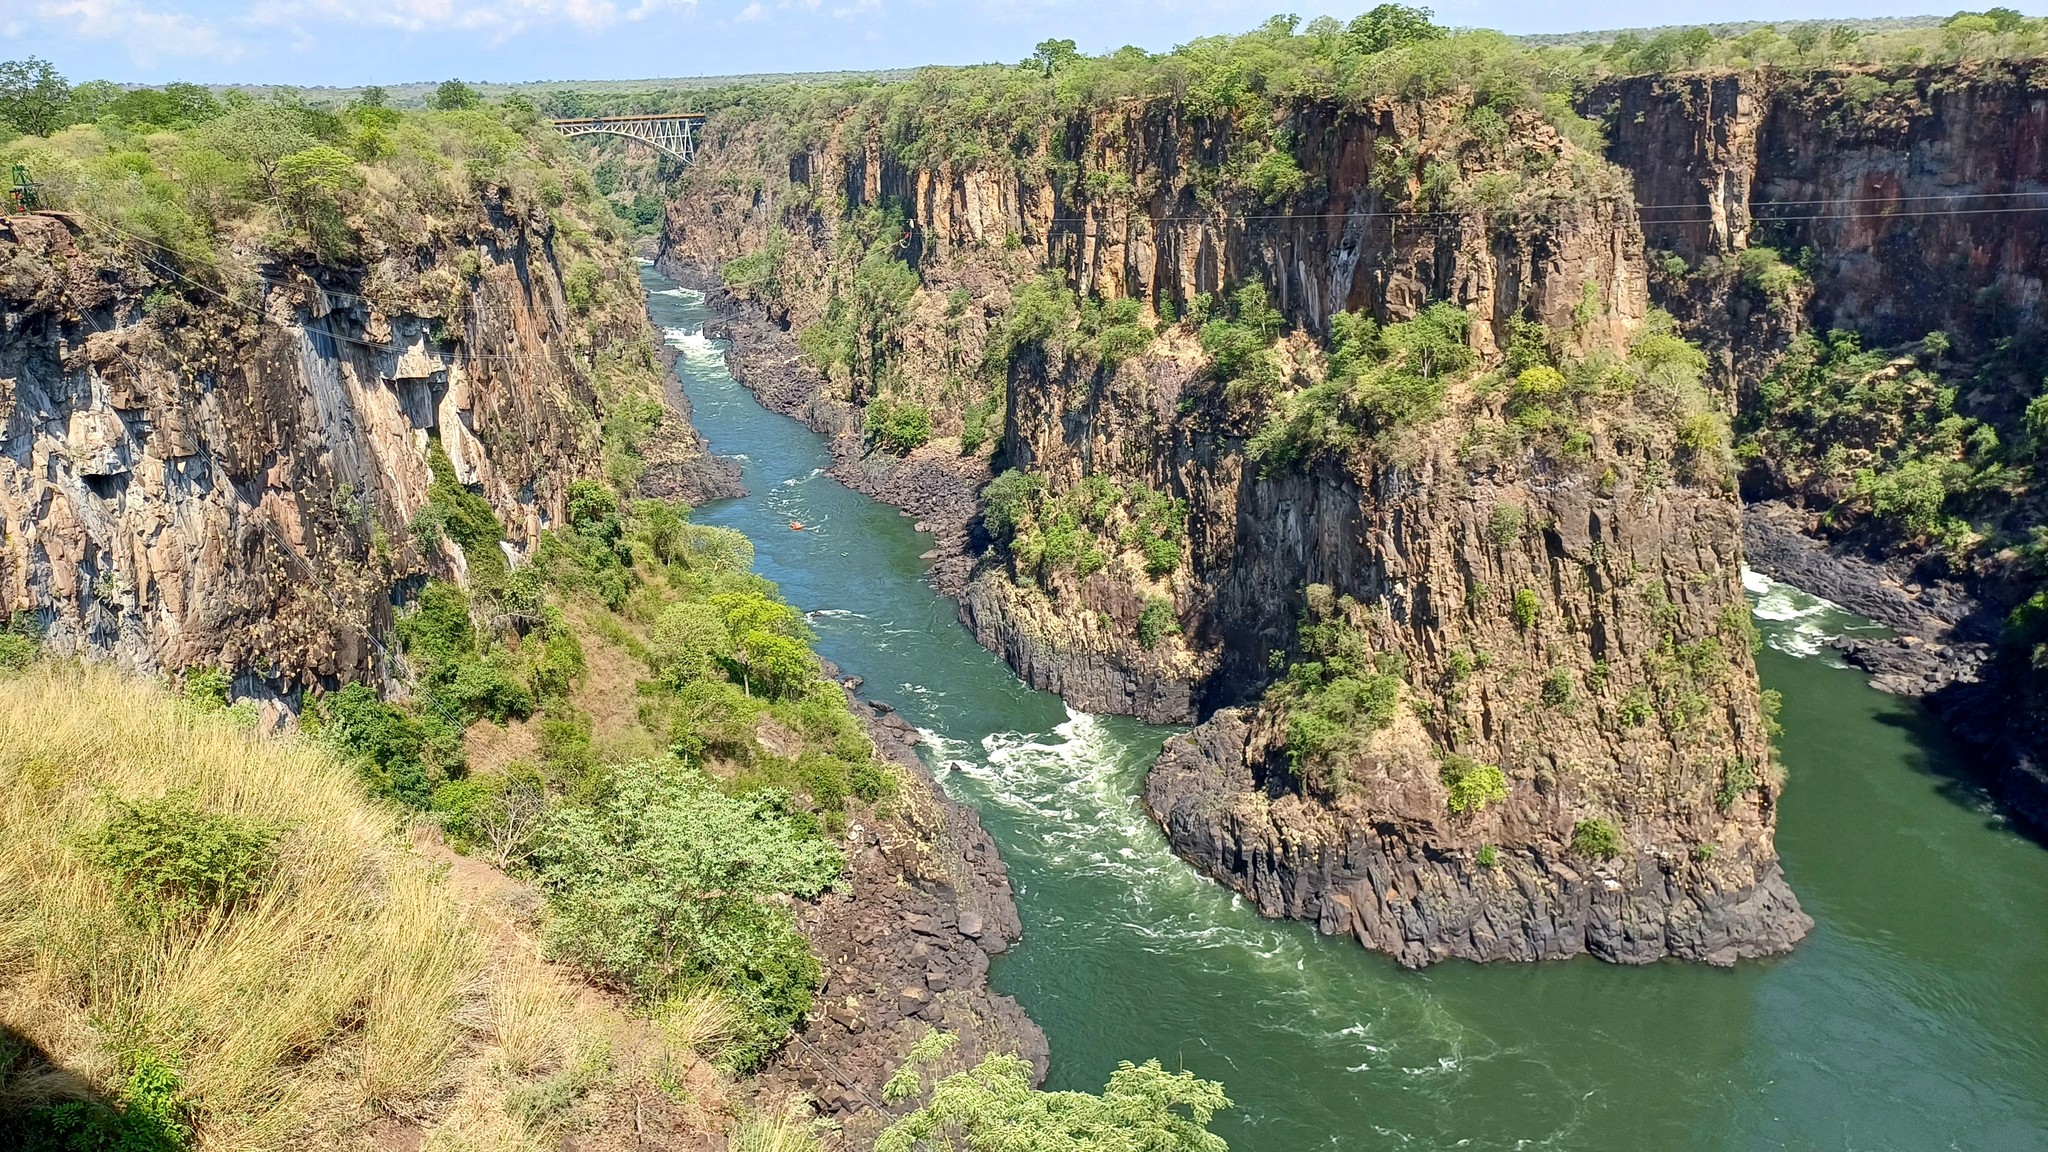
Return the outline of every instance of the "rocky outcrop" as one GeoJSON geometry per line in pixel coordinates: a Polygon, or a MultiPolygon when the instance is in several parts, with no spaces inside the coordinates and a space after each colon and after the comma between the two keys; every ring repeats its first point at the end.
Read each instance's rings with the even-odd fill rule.
{"type": "MultiPolygon", "coordinates": [[[[1116,361],[1042,340],[1008,355],[996,466],[1023,470],[1056,496],[1099,480],[1169,498],[1185,515],[1184,551],[1177,565],[1134,564],[1105,536],[1101,563],[1022,570],[1012,555],[988,553],[961,594],[963,619],[1031,683],[1080,706],[1173,723],[1209,719],[1162,761],[1148,797],[1179,851],[1274,914],[1303,917],[1417,964],[1445,958],[1686,957],[1721,963],[1787,948],[1810,926],[1783,882],[1771,839],[1776,796],[1740,590],[1739,504],[1722,485],[1677,479],[1667,436],[1641,425],[1596,431],[1573,461],[1475,456],[1460,432],[1501,423],[1500,398],[1461,393],[1441,427],[1277,467],[1253,459],[1245,446],[1270,413],[1211,375],[1191,327],[1165,327],[1144,354],[1116,361]],[[1301,629],[1315,588],[1398,674],[1401,716],[1325,779],[1309,784],[1289,761],[1285,708],[1267,693],[1279,669],[1301,657],[1301,629]],[[1450,756],[1499,769],[1508,798],[1481,811],[1451,812],[1443,772],[1450,756]],[[1572,845],[1584,823],[1615,830],[1613,850],[1586,855],[1572,845]],[[1139,626],[1164,602],[1178,631],[1139,626]]],[[[1468,100],[1291,108],[1285,141],[1307,184],[1275,205],[1201,183],[1233,155],[1273,146],[1155,101],[1115,105],[1052,128],[1079,175],[1056,183],[1032,165],[899,165],[877,138],[812,147],[760,172],[761,135],[729,119],[668,216],[665,259],[708,269],[750,252],[773,366],[734,365],[768,402],[853,445],[854,416],[886,389],[929,406],[937,434],[969,433],[965,397],[946,390],[979,363],[1030,279],[1050,267],[1081,293],[1171,307],[1255,280],[1304,332],[1323,333],[1338,309],[1401,322],[1435,299],[1463,305],[1481,362],[1498,362],[1517,320],[1544,322],[1565,355],[1623,352],[1647,319],[1649,271],[1626,181],[1532,115],[1516,113],[1505,147],[1467,131],[1468,100]],[[854,271],[841,257],[867,225],[818,211],[836,196],[849,206],[903,203],[909,228],[897,247],[924,285],[886,333],[888,375],[805,373],[787,334],[825,321],[854,271]],[[1510,190],[1511,204],[1417,222],[1423,171],[1510,190]]],[[[1284,369],[1314,380],[1322,354],[1299,336],[1284,369]]],[[[736,326],[738,360],[755,332],[736,326]]]]}
{"type": "Polygon", "coordinates": [[[1589,954],[1611,962],[1644,963],[1671,956],[1720,964],[1789,949],[1811,928],[1772,857],[1712,867],[1690,851],[1643,852],[1612,862],[1562,859],[1496,848],[1493,864],[1482,864],[1469,837],[1441,836],[1440,818],[1426,808],[1404,814],[1326,809],[1291,793],[1274,797],[1261,789],[1249,764],[1257,758],[1255,733],[1242,709],[1225,709],[1188,734],[1172,738],[1147,781],[1145,802],[1183,856],[1251,901],[1263,915],[1311,921],[1325,934],[1349,936],[1412,967],[1452,957],[1474,960],[1546,960],[1589,954]]]}
{"type": "Polygon", "coordinates": [[[987,982],[989,958],[1007,950],[1023,934],[1005,867],[975,811],[945,798],[915,752],[917,731],[890,710],[853,700],[882,754],[903,767],[905,819],[879,827],[854,829],[843,888],[799,910],[799,921],[826,970],[807,1029],[777,1057],[766,1080],[800,1090],[862,1144],[915,1102],[890,1105],[881,1099],[883,1085],[930,1027],[949,1031],[961,1039],[940,1072],[969,1067],[991,1052],[1015,1053],[1027,1058],[1042,1079],[1050,1063],[1046,1037],[1011,997],[993,992],[987,982]]]}
{"type": "MultiPolygon", "coordinates": [[[[1633,175],[1648,244],[1685,262],[1651,278],[1653,292],[1701,342],[1720,352],[1728,391],[1746,404],[1793,334],[1841,329],[1859,334],[1865,347],[1896,345],[1944,332],[1940,363],[1955,366],[1955,409],[1990,424],[2008,444],[2022,438],[2020,415],[2039,388],[2048,225],[2036,207],[2048,186],[2048,65],[2020,60],[1940,66],[1632,77],[1596,87],[1583,106],[1609,125],[1609,158],[1633,175]],[[1758,246],[1798,260],[1805,278],[1773,300],[1737,271],[1744,251],[1758,246]]],[[[1846,494],[1793,483],[1797,462],[1765,459],[1748,469],[1744,487],[1763,502],[1748,527],[1751,562],[1759,569],[1897,628],[1900,639],[1846,643],[1845,654],[1886,690],[1925,697],[1983,761],[1995,786],[2021,813],[2040,813],[2047,710],[2029,655],[1998,650],[2005,615],[2035,590],[2029,567],[1996,543],[1972,557],[1951,557],[1850,517],[1823,518],[1846,494]]],[[[2041,514],[2030,492],[2010,485],[1975,519],[1994,536],[2022,539],[2041,514]]]]}
{"type": "MultiPolygon", "coordinates": [[[[13,217],[0,226],[0,382],[4,382],[5,454],[0,460],[0,612],[32,616],[56,651],[97,653],[144,671],[214,664],[239,673],[238,695],[289,694],[304,686],[383,677],[390,670],[380,641],[405,582],[429,573],[461,574],[466,561],[449,541],[425,542],[410,529],[432,489],[432,444],[445,453],[457,480],[489,498],[515,556],[562,516],[567,485],[599,468],[598,422],[606,402],[573,350],[593,326],[606,341],[646,334],[633,294],[619,319],[572,316],[553,260],[551,224],[512,216],[488,202],[463,242],[405,250],[367,268],[264,265],[262,290],[238,301],[97,244],[61,217],[13,217]]],[[[672,416],[653,439],[661,475],[698,468],[703,448],[672,416]]]]}

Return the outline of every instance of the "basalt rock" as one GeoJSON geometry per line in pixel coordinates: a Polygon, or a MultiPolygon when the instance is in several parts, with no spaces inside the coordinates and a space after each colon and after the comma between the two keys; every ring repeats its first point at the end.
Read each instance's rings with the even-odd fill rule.
{"type": "MultiPolygon", "coordinates": [[[[33,617],[56,652],[100,654],[143,672],[212,664],[237,673],[236,695],[287,699],[306,686],[383,678],[392,670],[380,641],[408,587],[428,575],[463,576],[467,563],[455,545],[411,530],[433,483],[430,441],[446,454],[456,479],[491,501],[515,560],[563,514],[568,486],[599,469],[598,394],[573,348],[579,339],[552,256],[552,224],[512,215],[487,199],[465,236],[388,253],[372,267],[335,268],[278,261],[262,267],[263,291],[238,304],[95,244],[61,217],[13,217],[0,224],[0,413],[6,431],[0,465],[0,613],[33,617]],[[466,282],[450,270],[460,256],[478,261],[466,282]]],[[[704,452],[686,422],[668,414],[648,444],[649,454],[678,491],[703,491],[704,452]]],[[[607,320],[626,339],[645,332],[645,316],[630,306],[607,320]]]]}
{"type": "Polygon", "coordinates": [[[1487,864],[1465,837],[1442,835],[1442,817],[1426,807],[1402,811],[1342,804],[1332,809],[1290,794],[1273,797],[1262,789],[1250,765],[1259,758],[1256,733],[1241,709],[1225,709],[1188,734],[1172,738],[1147,781],[1145,801],[1180,853],[1213,877],[1242,893],[1263,915],[1311,921],[1325,934],[1346,935],[1411,967],[1454,957],[1476,961],[1563,959],[1583,954],[1618,963],[1645,963],[1672,956],[1722,965],[1791,948],[1811,927],[1769,852],[1701,863],[1690,852],[1644,852],[1613,861],[1574,859],[1550,850],[1498,848],[1487,864]]]}
{"type": "Polygon", "coordinates": [[[801,1089],[821,1112],[846,1124],[849,1135],[864,1141],[915,1103],[887,1104],[880,1089],[929,1028],[956,1034],[960,1042],[939,1069],[940,1074],[972,1066],[991,1052],[1023,1055],[1041,1080],[1050,1065],[1046,1037],[1012,998],[989,989],[988,960],[1016,943],[1023,934],[1006,869],[974,810],[945,798],[914,750],[920,736],[909,724],[882,706],[851,699],[882,754],[904,768],[903,821],[851,829],[847,873],[840,890],[798,909],[798,920],[826,971],[807,1027],[764,1074],[770,1085],[801,1089]]]}
{"type": "MultiPolygon", "coordinates": [[[[1639,437],[1594,437],[1578,462],[1472,461],[1458,440],[1470,412],[1427,434],[1273,467],[1246,451],[1264,413],[1213,378],[1192,327],[1166,325],[1144,354],[1112,362],[1044,340],[1008,355],[996,465],[1026,471],[1056,495],[1095,479],[1166,496],[1185,510],[1185,550],[1175,566],[1137,562],[1113,540],[1086,566],[1023,565],[999,548],[983,552],[961,594],[963,619],[1030,682],[1084,708],[1201,725],[1162,761],[1148,795],[1177,850],[1275,915],[1302,917],[1418,964],[1448,957],[1549,959],[1584,952],[1631,963],[1668,955],[1719,962],[1786,949],[1811,926],[1784,883],[1772,843],[1776,796],[1741,595],[1740,505],[1723,484],[1677,480],[1639,437]],[[1403,680],[1400,716],[1332,780],[1311,786],[1290,772],[1281,710],[1264,698],[1293,655],[1312,588],[1338,604],[1403,680]],[[1465,817],[1450,812],[1440,769],[1451,752],[1500,768],[1509,799],[1465,817]],[[1621,844],[1608,860],[1573,855],[1574,830],[1591,819],[1613,823],[1621,844]],[[1528,532],[1492,526],[1501,505],[1523,510],[1528,532]],[[1517,592],[1539,598],[1538,619],[1515,623],[1517,592]],[[1179,631],[1140,628],[1163,601],[1179,631]]],[[[910,460],[971,475],[981,464],[947,441],[970,434],[964,392],[1026,282],[1050,268],[1081,294],[1172,306],[1256,280],[1303,333],[1324,334],[1339,309],[1399,323],[1439,299],[1461,305],[1480,361],[1497,363],[1518,320],[1543,322],[1570,355],[1623,354],[1647,319],[1650,276],[1628,181],[1532,115],[1515,113],[1505,149],[1474,143],[1462,128],[1470,100],[1287,108],[1306,190],[1265,206],[1241,190],[1205,195],[1199,179],[1232,159],[1233,128],[1162,101],[1123,102],[1048,128],[1079,175],[1056,186],[1031,165],[900,164],[877,137],[837,139],[762,167],[763,143],[741,119],[722,120],[666,221],[664,260],[709,270],[745,253],[775,252],[774,284],[735,325],[735,370],[768,403],[828,433],[855,484],[859,423],[884,383],[838,364],[829,375],[805,367],[790,335],[825,319],[852,270],[839,262],[850,224],[818,206],[904,204],[903,256],[923,282],[890,332],[892,401],[924,404],[936,438],[910,460]],[[1513,206],[1417,222],[1414,157],[1513,189],[1513,206]]],[[[1320,354],[1299,335],[1289,361],[1310,373],[1320,354]]],[[[963,517],[968,549],[989,542],[963,517]]]]}

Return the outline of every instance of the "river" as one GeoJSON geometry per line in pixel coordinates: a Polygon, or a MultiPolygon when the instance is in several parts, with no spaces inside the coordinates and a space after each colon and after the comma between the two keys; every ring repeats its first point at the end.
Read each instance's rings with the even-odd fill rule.
{"type": "Polygon", "coordinates": [[[2018,835],[1961,771],[1946,738],[1919,706],[1878,693],[1827,657],[1817,638],[1861,623],[1793,589],[1748,577],[1767,645],[1760,658],[1763,683],[1784,693],[1782,752],[1789,774],[1777,839],[1792,884],[1818,927],[1792,956],[1723,970],[1673,962],[1632,969],[1586,960],[1538,965],[1447,963],[1417,973],[1300,924],[1268,921],[1175,858],[1137,801],[1144,773],[1170,730],[1074,712],[1020,682],[956,622],[954,606],[924,581],[931,540],[898,513],[825,477],[830,455],[819,436],[762,408],[726,374],[720,347],[702,337],[702,299],[644,268],[654,320],[680,352],[683,383],[712,450],[741,459],[749,496],[699,508],[695,520],[740,529],[756,543],[757,568],[812,618],[822,652],[922,730],[947,791],[978,808],[1009,864],[1027,935],[995,963],[992,978],[1046,1029],[1053,1051],[1050,1087],[1098,1090],[1117,1061],[1153,1058],[1223,1082],[1235,1105],[1215,1126],[1238,1152],[1296,1152],[1309,1149],[1832,1150],[2048,1150],[2048,850],[2018,835]]]}

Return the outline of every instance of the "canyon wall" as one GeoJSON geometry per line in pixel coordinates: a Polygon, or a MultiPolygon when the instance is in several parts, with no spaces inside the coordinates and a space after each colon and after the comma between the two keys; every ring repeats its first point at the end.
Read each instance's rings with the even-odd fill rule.
{"type": "MultiPolygon", "coordinates": [[[[1608,125],[1608,158],[1632,176],[1648,247],[1684,258],[1694,270],[1674,276],[1673,295],[1688,295],[1684,277],[1755,246],[1803,259],[1812,295],[1790,309],[1815,330],[1855,330],[1872,346],[1899,344],[1942,330],[1965,357],[2042,328],[2048,220],[2040,210],[2048,193],[2048,63],[1976,62],[1944,68],[1897,67],[1790,74],[1778,71],[1638,76],[1604,83],[1583,98],[1580,108],[1608,125]]],[[[1759,300],[1725,285],[1703,293],[1734,315],[1735,339],[1717,323],[1701,323],[1701,337],[1736,344],[1754,343],[1757,334],[1740,332],[1759,300]]]]}
{"type": "MultiPolygon", "coordinates": [[[[1077,164],[905,164],[877,139],[839,138],[783,155],[757,123],[728,116],[669,209],[663,261],[711,277],[736,258],[737,336],[774,326],[794,336],[836,322],[876,241],[860,234],[861,206],[897,205],[904,230],[888,244],[919,281],[886,339],[886,371],[842,371],[782,343],[773,381],[747,374],[796,415],[833,411],[843,457],[890,457],[858,435],[860,410],[924,404],[936,434],[899,467],[984,469],[970,410],[985,394],[1001,402],[993,469],[1019,471],[1052,500],[1084,490],[1160,494],[1185,514],[1179,562],[1147,566],[1103,530],[1096,564],[1028,566],[977,523],[959,541],[981,557],[961,595],[963,620],[1027,679],[1080,707],[1198,725],[1155,769],[1147,800],[1181,853],[1273,914],[1305,918],[1417,965],[1444,958],[1681,957],[1720,962],[1789,948],[1810,926],[1784,883],[1771,842],[1776,793],[1740,589],[1740,505],[1720,465],[1682,466],[1667,411],[1637,411],[1637,426],[1588,412],[1591,432],[1569,450],[1473,451],[1512,423],[1505,392],[1483,382],[1452,386],[1443,420],[1289,465],[1257,459],[1247,448],[1283,398],[1246,394],[1212,372],[1195,326],[1170,320],[1198,297],[1257,282],[1299,331],[1326,335],[1346,308],[1391,325],[1445,299],[1462,308],[1465,345],[1490,369],[1524,326],[1541,326],[1559,357],[1628,360],[1650,317],[1644,244],[1625,177],[1530,113],[1516,113],[1505,142],[1475,133],[1470,98],[1290,109],[1286,139],[1305,186],[1272,202],[1215,180],[1232,163],[1233,130],[1158,102],[1131,102],[1050,126],[1040,148],[1077,164]],[[1318,597],[1386,664],[1399,708],[1316,782],[1289,762],[1288,706],[1272,685],[1307,657],[1301,640],[1318,597]],[[1141,354],[1111,360],[1074,339],[1003,345],[1045,268],[1084,297],[1138,299],[1151,333],[1141,354]],[[1498,768],[1506,799],[1477,811],[1447,807],[1450,764],[1498,768]],[[1612,851],[1586,849],[1585,826],[1616,830],[1612,851]],[[993,387],[977,379],[991,347],[1007,353],[993,387]],[[1146,611],[1164,602],[1173,627],[1147,635],[1146,611]],[[1507,505],[1528,531],[1497,527],[1507,505]]],[[[1277,394],[1321,377],[1314,340],[1282,340],[1277,394]]]]}
{"type": "MultiPolygon", "coordinates": [[[[63,216],[13,217],[0,224],[0,382],[4,382],[5,453],[0,462],[0,613],[33,620],[56,651],[101,654],[145,672],[217,665],[239,675],[238,694],[261,695],[391,674],[383,642],[405,585],[429,574],[460,575],[466,561],[454,543],[411,530],[433,487],[432,443],[445,453],[456,480],[486,495],[516,552],[561,518],[568,483],[598,472],[600,399],[587,351],[592,341],[639,340],[654,355],[628,265],[610,271],[622,310],[592,320],[567,304],[547,218],[515,218],[488,201],[468,232],[442,245],[403,245],[367,267],[333,269],[276,262],[231,297],[110,246],[63,216]]],[[[685,423],[666,417],[666,470],[687,472],[703,454],[685,423]]]]}
{"type": "Polygon", "coordinates": [[[2039,587],[2024,543],[2048,515],[2031,477],[2036,455],[2026,417],[2048,365],[2043,308],[2048,243],[2048,66],[2035,60],[1937,67],[1643,76],[1602,84],[1581,105],[1609,125],[1609,158],[1633,176],[1651,250],[1652,297],[1680,318],[1689,334],[1716,353],[1725,386],[1747,411],[1796,336],[1844,330],[1892,358],[1889,374],[1918,362],[1954,391],[1916,427],[1873,391],[1831,402],[1861,408],[1840,437],[1753,460],[1743,476],[1748,497],[1791,504],[1754,519],[1763,570],[1873,614],[1908,634],[1910,645],[1863,645],[1853,653],[1888,689],[1926,696],[1984,763],[2004,799],[2034,823],[2048,822],[2048,698],[2028,643],[2014,644],[2006,621],[2039,587]],[[1978,539],[1965,546],[1943,545],[1883,520],[1825,458],[1846,448],[1859,468],[1869,456],[1934,460],[1948,475],[1936,502],[1978,539]],[[1803,275],[1774,299],[1741,271],[1745,252],[1764,246],[1797,263],[1803,275]],[[1967,419],[1974,441],[1965,452],[1935,442],[1949,417],[1967,419]],[[1787,535],[1797,528],[1821,538],[1826,548],[1787,535]]]}

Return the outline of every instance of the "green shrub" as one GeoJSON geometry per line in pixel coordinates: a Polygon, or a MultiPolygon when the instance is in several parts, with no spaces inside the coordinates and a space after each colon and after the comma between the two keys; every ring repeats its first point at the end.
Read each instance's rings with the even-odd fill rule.
{"type": "Polygon", "coordinates": [[[1032,512],[1045,487],[1042,478],[1011,468],[995,477],[982,489],[983,512],[982,517],[984,526],[993,537],[1000,541],[1007,541],[1032,512]]]}
{"type": "Polygon", "coordinates": [[[1477,854],[1477,862],[1481,867],[1492,868],[1498,866],[1498,855],[1496,846],[1489,844],[1484,844],[1479,847],[1477,854]]]}
{"type": "Polygon", "coordinates": [[[729,1056],[743,1068],[759,1063],[807,1015],[820,968],[779,897],[815,898],[840,875],[844,861],[836,848],[797,829],[782,798],[771,793],[728,797],[699,768],[641,763],[616,766],[604,793],[587,805],[564,806],[549,815],[531,856],[547,895],[546,941],[551,954],[577,963],[602,980],[652,1003],[694,984],[709,984],[743,1012],[742,1032],[729,1056]]]}
{"type": "Polygon", "coordinates": [[[186,671],[183,695],[188,704],[203,712],[221,711],[228,707],[232,678],[226,671],[218,668],[207,667],[186,671]]]}
{"type": "Polygon", "coordinates": [[[1148,597],[1140,613],[1136,627],[1137,636],[1142,646],[1152,650],[1164,636],[1180,634],[1181,630],[1173,602],[1165,597],[1148,597]]]}
{"type": "Polygon", "coordinates": [[[1730,810],[1737,799],[1757,786],[1761,782],[1754,766],[1743,760],[1731,760],[1724,766],[1720,785],[1716,794],[1716,806],[1723,812],[1730,810]]]}
{"type": "MultiPolygon", "coordinates": [[[[1225,1141],[1207,1130],[1216,1112],[1231,1105],[1220,1084],[1195,1078],[1190,1072],[1166,1072],[1155,1059],[1142,1065],[1120,1062],[1101,1095],[1070,1091],[1048,1092],[1032,1088],[1034,1073],[1030,1063],[1016,1055],[992,1054],[970,1069],[949,1075],[932,1086],[927,1105],[896,1120],[876,1139],[875,1152],[919,1152],[926,1149],[1061,1149],[1076,1152],[1116,1152],[1141,1149],[1151,1152],[1223,1152],[1225,1141]]],[[[931,1045],[890,1082],[898,1099],[918,1095],[924,1087],[920,1065],[936,1058],[937,1045],[931,1045]]]]}
{"type": "Polygon", "coordinates": [[[1498,767],[1481,763],[1460,754],[1450,754],[1443,759],[1439,776],[1448,789],[1447,805],[1452,813],[1460,815],[1475,814],[1490,805],[1507,800],[1508,790],[1505,775],[1498,767]]]}
{"type": "Polygon", "coordinates": [[[236,817],[203,813],[182,797],[113,802],[113,816],[87,841],[85,859],[109,877],[127,911],[139,922],[154,926],[176,923],[227,911],[258,892],[274,868],[277,833],[273,828],[236,817]]]}
{"type": "Polygon", "coordinates": [[[432,716],[419,716],[380,699],[369,685],[352,684],[317,700],[302,721],[357,766],[371,792],[422,810],[430,806],[433,790],[439,783],[459,773],[462,763],[461,731],[432,716]]]}
{"type": "MultiPolygon", "coordinates": [[[[193,1133],[182,1079],[167,1061],[145,1048],[125,1054],[126,1077],[121,1089],[119,1109],[95,1100],[74,1100],[31,1108],[0,1109],[0,1144],[27,1152],[182,1152],[191,1147],[193,1133]]],[[[0,1034],[0,1071],[4,1071],[14,1054],[6,1050],[10,1040],[0,1034]]]]}
{"type": "Polygon", "coordinates": [[[0,671],[16,671],[26,667],[33,662],[40,650],[37,641],[29,637],[10,631],[0,633],[0,671]]]}
{"type": "Polygon", "coordinates": [[[921,405],[891,402],[879,397],[868,404],[863,428],[871,443],[898,455],[906,454],[929,442],[932,430],[932,419],[929,410],[921,405]]]}
{"type": "Polygon", "coordinates": [[[1521,589],[1516,591],[1512,599],[1510,611],[1511,618],[1517,628],[1525,632],[1533,628],[1537,620],[1539,605],[1537,593],[1531,589],[1521,589]]]}
{"type": "Polygon", "coordinates": [[[1520,504],[1502,503],[1495,506],[1488,520],[1488,532],[1496,544],[1504,548],[1520,542],[1527,520],[1526,510],[1520,504]]]}
{"type": "Polygon", "coordinates": [[[1785,306],[1792,292],[1806,280],[1806,276],[1797,268],[1785,262],[1778,251],[1767,247],[1750,247],[1742,251],[1736,260],[1741,280],[1764,295],[1772,308],[1776,310],[1785,306]]]}
{"type": "Polygon", "coordinates": [[[1620,855],[1623,849],[1620,831],[1615,823],[1602,817],[1579,821],[1574,827],[1570,848],[1573,853],[1582,857],[1604,861],[1611,860],[1620,855]]]}
{"type": "Polygon", "coordinates": [[[1540,692],[1542,702],[1548,707],[1561,708],[1568,706],[1573,701],[1574,691],[1573,680],[1569,671],[1563,668],[1554,668],[1545,675],[1542,681],[1540,692]]]}

